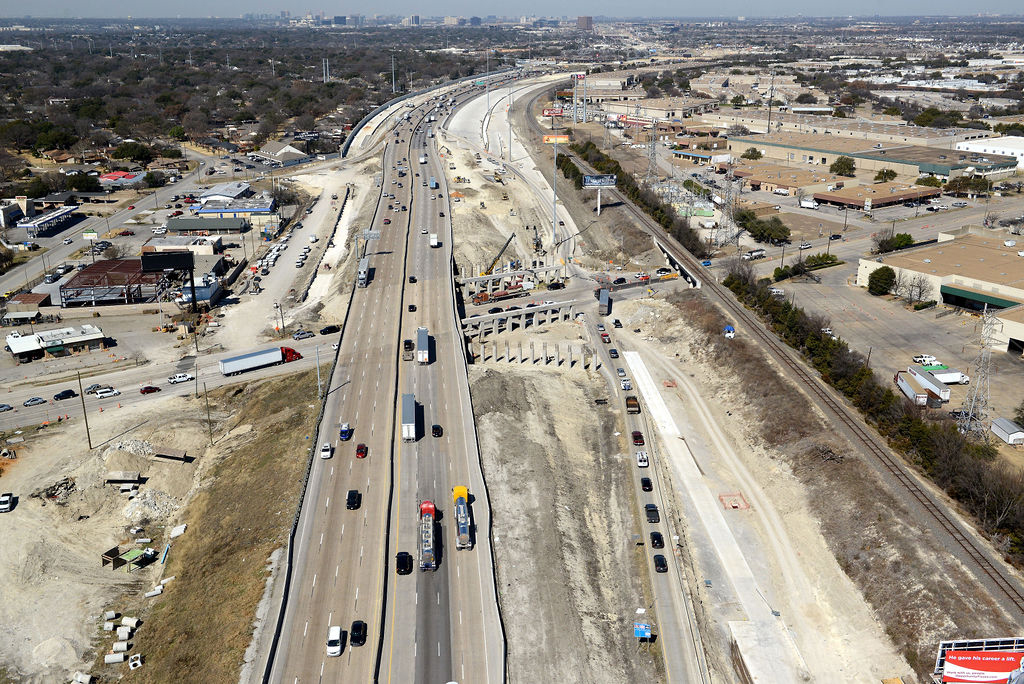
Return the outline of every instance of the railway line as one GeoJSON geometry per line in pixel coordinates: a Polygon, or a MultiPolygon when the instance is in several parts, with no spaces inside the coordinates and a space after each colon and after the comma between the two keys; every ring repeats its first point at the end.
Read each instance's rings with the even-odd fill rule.
{"type": "MultiPolygon", "coordinates": [[[[796,353],[765,328],[759,318],[737,301],[729,290],[712,278],[703,278],[703,289],[716,299],[766,347],[778,361],[785,365],[811,393],[821,407],[840,421],[899,487],[903,489],[950,540],[949,548],[961,550],[963,558],[969,561],[996,592],[1006,598],[1015,610],[1008,610],[1018,622],[1024,619],[1024,594],[1015,578],[970,532],[966,531],[945,505],[938,502],[907,466],[884,445],[880,440],[821,380],[811,373],[796,353]]],[[[672,257],[696,274],[702,271],[699,261],[687,251],[658,224],[615,189],[607,189],[608,194],[620,200],[624,209],[633,215],[645,231],[657,240],[672,257]]],[[[544,95],[542,91],[530,100],[526,115],[538,136],[546,133],[533,115],[537,99],[544,95]]],[[[599,173],[566,146],[563,151],[586,173],[599,173]]]]}

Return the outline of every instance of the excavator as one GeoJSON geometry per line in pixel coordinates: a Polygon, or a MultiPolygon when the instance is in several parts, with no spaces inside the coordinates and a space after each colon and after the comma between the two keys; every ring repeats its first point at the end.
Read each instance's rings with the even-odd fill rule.
{"type": "Polygon", "coordinates": [[[501,257],[516,236],[516,234],[512,233],[504,245],[499,251],[490,264],[485,270],[480,273],[480,276],[490,275],[501,258],[501,257]]]}

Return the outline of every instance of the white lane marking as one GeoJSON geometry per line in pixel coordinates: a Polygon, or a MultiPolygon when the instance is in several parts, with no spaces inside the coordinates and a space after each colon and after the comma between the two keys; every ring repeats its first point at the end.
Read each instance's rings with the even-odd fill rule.
{"type": "Polygon", "coordinates": [[[437,653],[439,659],[441,655],[441,645],[439,640],[437,643],[437,653]]]}
{"type": "Polygon", "coordinates": [[[341,536],[345,535],[344,534],[345,527],[344,522],[341,529],[340,537],[341,536]]]}
{"type": "Polygon", "coordinates": [[[303,636],[304,638],[306,636],[308,629],[308,620],[307,620],[304,625],[303,636]]]}
{"type": "Polygon", "coordinates": [[[414,594],[414,604],[417,605],[418,605],[418,592],[414,594]]]}
{"type": "Polygon", "coordinates": [[[333,615],[333,611],[332,610],[329,614],[328,625],[334,624],[332,619],[333,615]]]}
{"type": "Polygon", "coordinates": [[[320,547],[322,547],[324,536],[323,532],[322,534],[321,532],[320,539],[320,544],[319,542],[320,547]]]}
{"type": "Polygon", "coordinates": [[[327,497],[325,504],[325,510],[329,508],[330,498],[331,497],[327,497]]]}
{"type": "Polygon", "coordinates": [[[462,612],[460,608],[459,613],[459,624],[462,625],[463,621],[462,612]]]}
{"type": "Polygon", "coordinates": [[[322,680],[323,676],[323,675],[325,664],[322,660],[322,662],[320,670],[320,676],[322,680]]]}
{"type": "Polygon", "coordinates": [[[440,605],[440,595],[438,591],[437,594],[437,605],[440,605]]]}
{"type": "Polygon", "coordinates": [[[311,591],[311,595],[313,590],[315,587],[317,576],[315,573],[312,580],[311,591]]]}

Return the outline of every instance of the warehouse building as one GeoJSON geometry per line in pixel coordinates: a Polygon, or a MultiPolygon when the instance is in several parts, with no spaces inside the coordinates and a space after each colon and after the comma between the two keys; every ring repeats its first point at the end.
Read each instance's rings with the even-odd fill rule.
{"type": "Polygon", "coordinates": [[[167,232],[182,236],[195,236],[239,234],[249,230],[249,222],[244,218],[186,217],[169,218],[166,224],[167,232]]]}
{"type": "Polygon", "coordinates": [[[746,136],[734,136],[729,139],[729,151],[737,157],[750,147],[755,147],[767,158],[793,163],[829,166],[841,155],[854,158],[858,171],[877,171],[889,169],[902,176],[934,176],[946,180],[965,175],[974,175],[996,178],[1008,176],[1016,172],[1017,158],[998,155],[979,156],[974,153],[923,146],[879,143],[870,144],[860,139],[848,139],[831,135],[796,133],[774,133],[770,135],[746,136]]]}
{"type": "Polygon", "coordinates": [[[98,260],[81,271],[60,287],[61,306],[66,307],[145,303],[155,301],[158,293],[167,283],[163,273],[143,273],[141,259],[98,260]]]}
{"type": "MultiPolygon", "coordinates": [[[[838,138],[906,145],[914,145],[950,149],[959,142],[988,138],[993,135],[990,131],[964,128],[952,128],[944,129],[921,127],[909,124],[876,122],[803,114],[796,114],[772,111],[771,119],[772,133],[786,132],[833,136],[838,138]]],[[[742,126],[755,133],[766,133],[768,124],[768,110],[723,110],[702,116],[706,122],[725,127],[742,126]]]]}
{"type": "Polygon", "coordinates": [[[957,143],[955,149],[982,155],[988,155],[992,154],[1013,157],[1017,159],[1017,169],[1024,169],[1024,137],[1018,136],[1008,136],[1004,137],[992,138],[983,140],[957,143]]]}
{"type": "Polygon", "coordinates": [[[633,102],[606,102],[602,103],[602,109],[609,114],[628,115],[635,115],[639,106],[640,116],[650,119],[677,119],[688,118],[716,110],[719,106],[718,100],[686,97],[666,97],[664,98],[646,98],[637,100],[633,102]]]}
{"type": "Polygon", "coordinates": [[[860,258],[857,275],[857,286],[867,287],[869,275],[878,268],[889,265],[904,281],[924,275],[930,292],[925,298],[973,311],[996,310],[1003,324],[996,338],[1006,351],[1021,353],[1024,349],[1024,257],[1024,244],[1017,246],[1016,237],[1006,233],[972,226],[940,234],[937,243],[914,249],[904,250],[877,258],[860,258]]]}
{"type": "Polygon", "coordinates": [[[89,323],[78,328],[70,327],[43,331],[26,334],[16,331],[6,335],[6,344],[13,357],[21,363],[26,363],[36,359],[65,356],[93,350],[105,348],[105,336],[100,328],[89,323]]]}
{"type": "Polygon", "coordinates": [[[942,192],[938,188],[894,182],[886,182],[867,185],[855,185],[847,187],[835,187],[814,193],[812,198],[819,203],[862,210],[868,212],[875,208],[900,204],[907,201],[918,203],[926,200],[940,197],[942,192]]]}

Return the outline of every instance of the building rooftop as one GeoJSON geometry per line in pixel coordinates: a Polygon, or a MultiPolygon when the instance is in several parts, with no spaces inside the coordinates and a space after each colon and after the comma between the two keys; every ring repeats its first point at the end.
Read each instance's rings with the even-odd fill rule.
{"type": "Polygon", "coordinates": [[[212,198],[223,196],[226,197],[237,198],[243,196],[251,191],[251,186],[245,182],[225,182],[213,186],[200,195],[200,201],[204,202],[212,198]]]}
{"type": "Polygon", "coordinates": [[[957,149],[969,150],[976,152],[982,152],[987,149],[1001,149],[1019,151],[1024,151],[1024,137],[1020,136],[1004,136],[974,141],[969,141],[957,143],[957,149]]]}
{"type": "Polygon", "coordinates": [[[1024,290],[1024,258],[1017,255],[1018,249],[1024,248],[1024,240],[1018,242],[1018,246],[1008,247],[1003,244],[1008,236],[1007,232],[982,235],[970,234],[947,241],[924,247],[888,255],[883,258],[888,265],[940,276],[956,275],[968,279],[997,284],[1024,290]]]}
{"type": "Polygon", "coordinates": [[[939,189],[926,186],[908,184],[896,182],[886,182],[867,185],[852,185],[821,193],[814,193],[815,199],[827,202],[864,206],[866,199],[870,199],[874,205],[882,205],[930,197],[937,197],[942,193],[939,189]]]}
{"type": "Polygon", "coordinates": [[[6,340],[8,346],[13,354],[19,354],[57,346],[72,345],[87,341],[103,339],[104,335],[99,327],[89,324],[85,324],[78,329],[70,327],[42,331],[26,335],[16,332],[7,335],[6,340]]]}
{"type": "Polygon", "coordinates": [[[734,173],[737,177],[746,178],[750,181],[764,183],[770,183],[792,187],[799,187],[826,183],[831,184],[839,182],[849,183],[851,179],[841,177],[819,170],[788,166],[767,162],[736,159],[734,166],[734,173]]]}
{"type": "MultiPolygon", "coordinates": [[[[836,130],[840,130],[877,133],[882,135],[899,136],[940,140],[970,133],[974,134],[991,135],[974,129],[956,128],[939,129],[913,125],[846,119],[813,115],[798,114],[772,111],[772,122],[782,122],[836,130]]],[[[734,113],[742,118],[768,121],[768,110],[755,110],[745,109],[734,113]]],[[[726,116],[733,112],[723,110],[718,114],[726,116]]]]}

